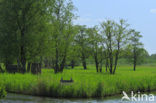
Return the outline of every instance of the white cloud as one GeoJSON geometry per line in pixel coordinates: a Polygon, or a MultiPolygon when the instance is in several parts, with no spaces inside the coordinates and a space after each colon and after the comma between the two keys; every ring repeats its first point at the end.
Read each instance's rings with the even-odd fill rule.
{"type": "Polygon", "coordinates": [[[92,22],[92,19],[88,18],[83,18],[79,17],[76,21],[75,19],[74,22],[75,24],[79,24],[84,25],[92,22]]]}
{"type": "Polygon", "coordinates": [[[90,22],[93,21],[89,18],[79,18],[78,21],[83,22],[90,22]]]}
{"type": "Polygon", "coordinates": [[[156,9],[152,9],[151,8],[150,13],[156,14],[156,9]]]}
{"type": "Polygon", "coordinates": [[[108,19],[104,18],[97,18],[95,21],[98,23],[100,23],[108,19]]]}

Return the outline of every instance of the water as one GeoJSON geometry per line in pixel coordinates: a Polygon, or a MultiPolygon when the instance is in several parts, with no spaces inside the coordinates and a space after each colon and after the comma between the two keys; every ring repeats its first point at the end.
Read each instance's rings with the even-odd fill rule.
{"type": "MultiPolygon", "coordinates": [[[[156,103],[156,101],[155,102],[125,102],[127,101],[123,102],[121,101],[121,97],[123,96],[113,97],[102,99],[56,99],[50,98],[38,97],[25,95],[15,94],[8,94],[6,98],[1,100],[0,99],[0,103],[156,103]]],[[[155,101],[156,99],[156,98],[155,96],[155,101]]]]}

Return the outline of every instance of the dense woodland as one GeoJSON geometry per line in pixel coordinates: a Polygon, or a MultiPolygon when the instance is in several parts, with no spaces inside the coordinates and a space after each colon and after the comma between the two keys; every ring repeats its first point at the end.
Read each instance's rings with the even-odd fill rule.
{"type": "Polygon", "coordinates": [[[6,69],[11,65],[17,65],[18,69],[18,72],[23,73],[29,72],[36,67],[49,68],[53,68],[55,73],[63,72],[64,68],[73,68],[78,65],[82,65],[85,71],[88,69],[86,64],[95,64],[97,72],[101,72],[105,70],[111,74],[115,74],[118,64],[123,62],[133,64],[134,72],[136,69],[136,65],[142,63],[155,62],[156,55],[149,56],[148,52],[144,48],[143,43],[139,40],[143,37],[140,32],[130,27],[130,25],[126,20],[122,19],[118,21],[110,20],[106,20],[97,25],[93,27],[88,27],[84,25],[74,25],[73,20],[77,19],[76,11],[77,11],[71,0],[0,0],[0,57],[1,67],[0,71],[4,71],[2,63],[6,69]]]}

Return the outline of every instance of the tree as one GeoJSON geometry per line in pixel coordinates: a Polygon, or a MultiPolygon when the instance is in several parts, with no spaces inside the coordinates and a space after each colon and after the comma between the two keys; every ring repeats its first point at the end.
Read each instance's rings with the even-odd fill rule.
{"type": "Polygon", "coordinates": [[[89,28],[87,31],[87,32],[89,35],[89,42],[91,49],[92,55],[93,55],[96,67],[96,71],[99,72],[99,71],[102,72],[102,68],[103,56],[103,47],[101,43],[102,43],[102,37],[98,32],[98,30],[96,26],[92,28],[89,28]]]}
{"type": "Polygon", "coordinates": [[[49,1],[41,0],[1,0],[0,9],[0,34],[1,38],[0,41],[2,46],[1,51],[2,54],[1,55],[2,58],[5,58],[5,63],[6,65],[12,63],[14,63],[16,59],[20,68],[21,66],[21,72],[24,73],[26,72],[26,63],[28,59],[34,59],[38,58],[38,54],[39,54],[42,52],[38,50],[42,44],[40,43],[43,43],[39,40],[43,39],[44,32],[46,28],[45,26],[47,22],[46,16],[47,12],[47,5],[49,5],[49,1]]]}
{"type": "Polygon", "coordinates": [[[78,31],[75,37],[75,41],[78,46],[79,50],[79,54],[81,59],[84,70],[88,69],[87,68],[87,66],[86,59],[88,58],[89,52],[89,41],[88,43],[89,36],[88,35],[86,26],[77,26],[77,29],[78,31]]]}
{"type": "Polygon", "coordinates": [[[129,43],[130,46],[128,47],[132,49],[129,51],[131,51],[133,55],[132,54],[133,60],[132,58],[133,66],[133,70],[135,71],[136,70],[136,66],[138,62],[139,57],[140,57],[143,52],[141,51],[145,50],[141,47],[144,45],[140,42],[140,38],[143,36],[139,34],[141,33],[139,32],[138,32],[133,29],[132,31],[131,29],[131,36],[129,40],[130,40],[130,45],[129,43]]]}
{"type": "Polygon", "coordinates": [[[77,61],[79,60],[78,54],[78,50],[77,45],[73,42],[70,47],[70,50],[68,55],[68,59],[70,63],[71,68],[74,69],[75,66],[77,61]]]}
{"type": "Polygon", "coordinates": [[[119,23],[118,25],[117,23],[117,27],[115,33],[116,31],[115,36],[116,41],[115,39],[117,46],[116,44],[115,57],[115,64],[113,72],[114,75],[117,67],[117,65],[118,61],[120,52],[123,47],[126,46],[128,38],[129,32],[127,29],[127,26],[128,28],[129,24],[127,24],[125,20],[121,19],[119,23]]]}
{"type": "Polygon", "coordinates": [[[115,22],[110,20],[106,20],[108,21],[101,23],[101,32],[103,36],[105,42],[104,46],[106,47],[106,51],[105,55],[107,56],[106,59],[106,65],[107,63],[106,69],[108,66],[110,73],[111,74],[115,74],[115,73],[117,66],[119,56],[120,52],[120,51],[124,46],[125,45],[127,40],[127,36],[129,33],[127,29],[128,25],[125,21],[126,20],[120,20],[120,22],[118,23],[115,22]]]}
{"type": "Polygon", "coordinates": [[[67,55],[69,48],[71,42],[73,37],[73,28],[72,21],[74,18],[75,17],[73,11],[74,11],[74,7],[72,2],[69,0],[56,0],[54,4],[54,8],[52,14],[51,12],[52,18],[50,22],[51,24],[51,34],[49,38],[51,42],[50,41],[51,46],[50,47],[52,48],[50,52],[51,52],[52,56],[52,60],[54,65],[54,69],[55,73],[62,72],[63,72],[64,66],[66,62],[67,55]]]}
{"type": "Polygon", "coordinates": [[[72,69],[74,69],[75,66],[79,64],[79,61],[81,61],[79,57],[79,47],[76,43],[75,41],[72,41],[70,45],[69,54],[68,52],[68,57],[69,63],[72,69]]]}

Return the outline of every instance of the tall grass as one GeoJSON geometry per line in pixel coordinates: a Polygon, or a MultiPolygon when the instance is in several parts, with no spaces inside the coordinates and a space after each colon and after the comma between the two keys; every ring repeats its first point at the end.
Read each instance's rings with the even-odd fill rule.
{"type": "Polygon", "coordinates": [[[73,98],[84,98],[99,97],[103,97],[115,95],[120,93],[123,91],[129,92],[132,91],[139,91],[141,92],[152,91],[156,90],[156,67],[152,66],[139,66],[135,72],[134,72],[130,66],[123,66],[119,67],[115,75],[111,75],[108,73],[102,72],[104,73],[96,73],[96,71],[95,67],[91,66],[90,65],[88,70],[83,70],[82,67],[77,67],[76,69],[72,70],[64,70],[64,72],[59,74],[54,74],[53,70],[47,69],[43,69],[41,75],[24,74],[0,74],[0,85],[5,87],[8,92],[20,93],[33,95],[44,96],[52,97],[73,98]],[[60,80],[63,76],[63,79],[68,79],[72,78],[75,82],[71,84],[62,84],[61,85],[60,80]]]}

